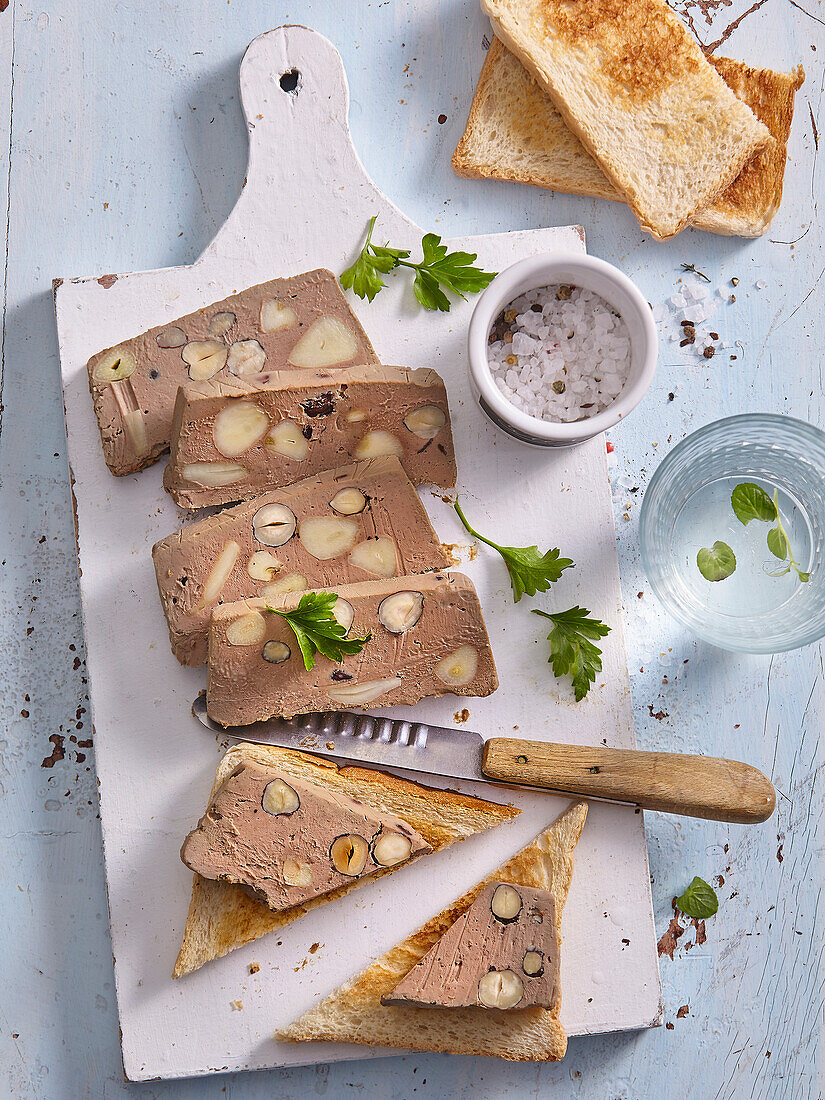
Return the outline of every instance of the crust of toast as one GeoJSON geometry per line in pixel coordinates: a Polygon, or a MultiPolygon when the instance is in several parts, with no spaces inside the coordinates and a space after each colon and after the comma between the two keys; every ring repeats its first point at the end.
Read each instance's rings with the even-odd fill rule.
{"type": "MultiPolygon", "coordinates": [[[[336,1041],[445,1053],[493,1056],[516,1061],[559,1060],[565,1055],[567,1040],[557,1012],[537,1007],[504,1011],[478,1008],[446,1008],[405,1005],[385,1006],[380,999],[391,992],[399,982],[468,908],[489,881],[499,880],[548,890],[553,895],[559,919],[568,894],[573,870],[573,856],[587,816],[586,802],[572,804],[536,839],[423,926],[282,1031],[276,1037],[288,1041],[336,1041]]],[[[562,939],[557,925],[558,948],[562,939]]]]}
{"type": "Polygon", "coordinates": [[[575,0],[482,0],[482,7],[491,18],[496,34],[550,95],[569,129],[575,134],[637,216],[643,229],[662,241],[673,236],[729,186],[752,156],[774,140],[748,107],[737,98],[706,59],[693,37],[663,0],[575,0]]]}
{"type": "Polygon", "coordinates": [[[765,232],[779,208],[783,191],[787,149],[794,109],[794,97],[806,78],[801,64],[789,73],[751,67],[736,60],[721,57],[709,59],[736,96],[747,104],[775,139],[774,145],[759,152],[725,191],[693,223],[698,227],[727,235],[758,236],[765,232]]]}
{"type": "MultiPolygon", "coordinates": [[[[389,774],[353,766],[341,766],[327,760],[291,750],[242,742],[229,749],[219,763],[209,802],[232,771],[242,763],[252,761],[344,793],[377,810],[391,813],[408,822],[435,851],[516,817],[519,809],[457,793],[426,787],[389,774]]],[[[181,947],[171,976],[181,977],[247,943],[296,920],[311,909],[334,900],[365,883],[395,870],[387,867],[364,880],[358,880],[288,910],[274,912],[248,895],[239,885],[193,877],[193,889],[181,947]]]]}
{"type": "MultiPolygon", "coordinates": [[[[465,130],[451,162],[456,173],[467,178],[493,178],[622,202],[621,193],[608,181],[599,166],[565,124],[553,101],[512,53],[495,37],[486,55],[471,106],[465,130]]],[[[727,189],[692,220],[692,226],[716,233],[754,237],[766,231],[781,202],[788,140],[793,114],[795,94],[805,78],[801,66],[789,74],[750,67],[738,61],[720,57],[708,59],[734,93],[752,109],[774,138],[774,145],[756,155],[727,189]]]]}

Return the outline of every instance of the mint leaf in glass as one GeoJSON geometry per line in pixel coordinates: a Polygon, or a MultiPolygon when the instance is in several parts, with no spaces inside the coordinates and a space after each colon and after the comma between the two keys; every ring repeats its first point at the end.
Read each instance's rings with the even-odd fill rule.
{"type": "Polygon", "coordinates": [[[730,546],[718,539],[711,548],[702,547],[697,554],[697,566],[702,576],[707,580],[713,582],[724,580],[734,572],[736,567],[736,557],[730,546]]]}
{"type": "Polygon", "coordinates": [[[697,920],[703,920],[715,914],[718,909],[718,898],[712,887],[700,877],[694,877],[692,881],[683,894],[675,900],[679,910],[687,916],[697,920]]]}
{"type": "Polygon", "coordinates": [[[734,513],[745,526],[753,519],[769,522],[776,520],[778,513],[776,504],[760,486],[754,483],[745,482],[736,485],[731,496],[731,503],[734,513]]]}
{"type": "Polygon", "coordinates": [[[768,548],[773,555],[779,559],[784,561],[788,555],[788,541],[784,531],[780,526],[770,529],[767,535],[767,542],[768,548]]]}

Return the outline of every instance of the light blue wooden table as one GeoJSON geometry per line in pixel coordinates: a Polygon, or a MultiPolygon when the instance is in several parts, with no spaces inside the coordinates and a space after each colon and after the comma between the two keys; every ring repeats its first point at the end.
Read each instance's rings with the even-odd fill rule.
{"type": "Polygon", "coordinates": [[[821,646],[766,658],[731,655],[697,643],[668,618],[648,592],[638,559],[637,512],[650,474],[675,441],[712,418],[747,410],[780,411],[823,425],[822,324],[825,264],[815,202],[823,195],[816,145],[825,76],[825,8],[820,1],[760,0],[737,26],[750,0],[678,3],[707,43],[733,30],[720,52],[784,70],[802,61],[808,78],[797,100],[784,204],[766,239],[752,242],[687,232],[666,246],[644,239],[627,210],[611,204],[453,177],[448,159],[462,130],[488,27],[473,1],[353,3],[182,0],[177,4],[11,1],[0,14],[0,148],[8,151],[0,181],[5,238],[0,449],[0,820],[2,824],[0,1094],[19,1098],[208,1097],[409,1097],[804,1098],[822,1095],[823,951],[823,675],[821,646]],[[590,251],[623,267],[656,305],[676,293],[684,261],[709,274],[714,292],[738,277],[735,305],[720,303],[712,322],[726,348],[710,361],[670,340],[677,314],[664,323],[660,369],[643,409],[614,432],[613,484],[639,745],[747,758],[769,774],[780,792],[778,814],[765,826],[751,829],[647,815],[652,886],[659,935],[669,927],[672,899],[696,873],[717,884],[721,905],[701,944],[690,927],[662,963],[666,1025],[649,1032],[574,1040],[560,1065],[513,1065],[482,1059],[417,1056],[137,1087],[122,1080],[101,853],[51,289],[52,277],[171,266],[196,258],[231,210],[244,176],[246,144],[235,85],[241,51],[256,34],[284,22],[304,22],[329,36],[344,56],[351,86],[353,138],[369,172],[385,193],[420,223],[451,235],[582,222],[590,251]]]}

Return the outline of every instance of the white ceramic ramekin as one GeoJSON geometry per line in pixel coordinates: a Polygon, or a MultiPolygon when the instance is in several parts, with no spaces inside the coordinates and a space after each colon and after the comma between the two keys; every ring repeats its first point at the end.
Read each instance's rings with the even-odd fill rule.
{"type": "Polygon", "coordinates": [[[638,288],[618,269],[599,259],[577,253],[557,254],[535,256],[519,261],[499,273],[479,298],[470,322],[468,337],[469,364],[472,384],[481,408],[498,427],[517,439],[536,446],[563,447],[579,444],[614,426],[638,404],[652,381],[657,361],[657,334],[650,307],[638,288]],[[628,381],[623,390],[608,408],[589,418],[574,422],[556,423],[527,415],[509,402],[499,390],[493,378],[488,361],[488,340],[493,323],[504,307],[527,290],[559,283],[584,287],[598,294],[622,316],[628,328],[631,342],[631,366],[628,381]]]}

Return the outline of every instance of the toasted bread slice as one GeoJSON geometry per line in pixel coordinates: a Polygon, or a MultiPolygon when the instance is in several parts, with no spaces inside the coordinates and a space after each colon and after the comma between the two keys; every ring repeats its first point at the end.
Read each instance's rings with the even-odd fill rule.
{"type": "MultiPolygon", "coordinates": [[[[568,127],[549,96],[511,52],[495,37],[485,58],[464,133],[451,160],[457,175],[473,178],[489,178],[524,183],[557,191],[623,201],[621,193],[608,181],[599,166],[568,127]]],[[[805,79],[801,66],[789,73],[753,68],[739,61],[720,57],[708,59],[730,87],[768,128],[776,143],[755,156],[726,190],[692,219],[691,225],[714,233],[755,237],[765,233],[779,206],[782,195],[788,138],[794,109],[794,95],[805,79]]]]}
{"type": "Polygon", "coordinates": [[[774,144],[758,153],[723,193],[694,220],[696,226],[710,231],[729,235],[758,236],[765,232],[779,208],[783,191],[787,146],[793,115],[795,94],[804,82],[805,74],[801,64],[789,73],[753,68],[733,59],[720,57],[711,59],[712,64],[735,94],[748,105],[773,136],[774,144]]]}
{"type": "MultiPolygon", "coordinates": [[[[279,1039],[294,1041],[335,1041],[448,1053],[494,1056],[516,1061],[560,1060],[565,1054],[567,1040],[556,1009],[532,1008],[505,1010],[382,1005],[382,1000],[470,906],[487,883],[496,880],[550,891],[559,921],[572,879],[574,851],[585,823],[587,806],[581,802],[572,804],[556,821],[520,852],[418,930],[277,1035],[279,1039]]],[[[557,923],[558,948],[562,945],[557,923]]]]}
{"type": "Polygon", "coordinates": [[[659,239],[671,238],[728,186],[754,154],[772,143],[771,134],[709,64],[696,41],[663,0],[521,0],[482,0],[482,7],[491,17],[496,34],[550,95],[566,123],[634,211],[643,228],[659,239]]]}
{"type": "MultiPolygon", "coordinates": [[[[351,766],[341,767],[328,760],[277,747],[241,743],[230,748],[220,761],[210,796],[210,802],[233,769],[246,762],[256,762],[286,774],[342,792],[379,811],[388,812],[408,822],[435,851],[516,817],[521,810],[453,792],[430,788],[381,772],[351,766]]],[[[277,913],[252,898],[239,885],[209,880],[194,874],[192,895],[181,948],[172,975],[176,978],[196,970],[205,963],[292,922],[319,905],[334,900],[365,882],[394,871],[389,867],[365,879],[356,880],[325,895],[277,913]]]]}

